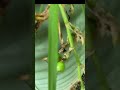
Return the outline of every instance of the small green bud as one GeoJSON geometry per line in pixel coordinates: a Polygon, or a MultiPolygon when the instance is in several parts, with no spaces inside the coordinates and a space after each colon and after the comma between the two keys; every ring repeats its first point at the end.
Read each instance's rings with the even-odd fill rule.
{"type": "Polygon", "coordinates": [[[57,72],[63,72],[65,68],[65,65],[63,61],[59,61],[57,64],[57,72]]]}

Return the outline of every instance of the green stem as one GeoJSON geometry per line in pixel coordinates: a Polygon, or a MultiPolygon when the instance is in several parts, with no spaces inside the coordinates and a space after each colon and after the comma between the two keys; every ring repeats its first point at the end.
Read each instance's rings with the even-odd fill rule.
{"type": "Polygon", "coordinates": [[[41,13],[43,9],[43,4],[40,4],[40,8],[39,12],[41,13]]]}
{"type": "Polygon", "coordinates": [[[76,60],[78,72],[78,79],[80,80],[81,84],[81,90],[85,90],[85,89],[82,79],[81,75],[81,71],[80,64],[79,57],[74,46],[73,40],[69,27],[70,29],[69,21],[68,20],[65,12],[64,9],[60,3],[59,6],[64,22],[66,27],[66,28],[69,41],[71,49],[72,48],[74,48],[74,53],[76,60]]]}
{"type": "Polygon", "coordinates": [[[56,90],[56,82],[57,74],[57,70],[56,66],[57,68],[58,56],[58,10],[59,8],[57,4],[51,4],[49,11],[49,17],[48,21],[49,20],[48,35],[48,80],[49,84],[48,86],[48,90],[56,90]]]}
{"type": "Polygon", "coordinates": [[[82,10],[85,14],[85,4],[81,4],[82,6],[81,5],[82,9],[82,10]]]}

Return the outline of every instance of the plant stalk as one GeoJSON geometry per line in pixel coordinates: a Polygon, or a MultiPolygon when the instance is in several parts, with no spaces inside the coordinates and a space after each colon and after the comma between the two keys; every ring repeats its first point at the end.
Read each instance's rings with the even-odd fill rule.
{"type": "Polygon", "coordinates": [[[70,29],[69,30],[70,27],[69,22],[67,18],[66,14],[62,5],[60,3],[59,6],[63,19],[64,22],[66,27],[68,37],[71,49],[72,48],[74,48],[74,53],[76,60],[78,72],[78,79],[79,79],[81,83],[80,82],[81,90],[85,90],[85,89],[81,75],[81,71],[80,64],[79,57],[74,46],[73,40],[70,29]]]}

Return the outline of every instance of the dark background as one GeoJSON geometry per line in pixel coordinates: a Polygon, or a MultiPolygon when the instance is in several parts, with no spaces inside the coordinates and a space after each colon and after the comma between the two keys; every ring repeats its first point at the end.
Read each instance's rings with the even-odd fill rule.
{"type": "MultiPolygon", "coordinates": [[[[101,74],[104,74],[106,78],[110,88],[109,90],[120,90],[120,60],[120,39],[119,37],[119,41],[118,44],[114,47],[112,43],[111,37],[105,36],[104,38],[100,38],[96,33],[91,34],[94,36],[95,42],[93,39],[94,45],[94,47],[96,50],[97,55],[99,59],[100,64],[103,70],[103,73],[101,74]]],[[[102,89],[100,88],[100,84],[96,74],[96,68],[92,60],[94,60],[90,57],[86,59],[86,90],[104,90],[102,89]]],[[[118,27],[117,27],[119,31],[118,30],[119,36],[120,37],[120,9],[119,4],[120,6],[120,0],[90,0],[92,1],[96,1],[98,6],[104,8],[107,12],[111,12],[109,13],[114,16],[114,20],[116,20],[118,24],[118,27]]],[[[88,19],[87,15],[86,18],[86,22],[87,20],[86,27],[89,26],[88,28],[92,31],[94,32],[96,30],[95,25],[92,20],[88,20],[88,19]]],[[[86,16],[88,13],[88,10],[86,8],[86,16]]],[[[107,89],[103,89],[105,90],[107,89]]]]}
{"type": "MultiPolygon", "coordinates": [[[[21,75],[32,74],[34,73],[34,2],[29,0],[8,0],[9,4],[5,7],[1,9],[4,9],[0,12],[3,14],[0,14],[0,90],[31,90],[29,86],[23,81],[19,80],[19,77],[21,77],[21,75]]],[[[4,5],[2,3],[4,2],[1,2],[6,0],[2,0],[0,3],[0,5],[4,5]]],[[[34,79],[33,77],[32,79],[34,79]]],[[[34,86],[34,83],[33,84],[34,86]]]]}

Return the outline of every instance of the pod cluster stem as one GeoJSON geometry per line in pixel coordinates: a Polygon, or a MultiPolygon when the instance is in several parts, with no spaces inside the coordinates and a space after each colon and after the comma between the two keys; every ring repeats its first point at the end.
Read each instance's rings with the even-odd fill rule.
{"type": "Polygon", "coordinates": [[[67,18],[66,14],[62,5],[60,3],[59,6],[63,19],[64,22],[66,27],[68,38],[70,45],[71,48],[74,48],[73,52],[74,50],[74,53],[76,60],[78,72],[78,79],[79,79],[81,83],[80,82],[81,90],[85,90],[85,89],[82,79],[81,75],[81,71],[80,64],[79,57],[74,46],[73,39],[71,34],[69,22],[67,18]]]}

